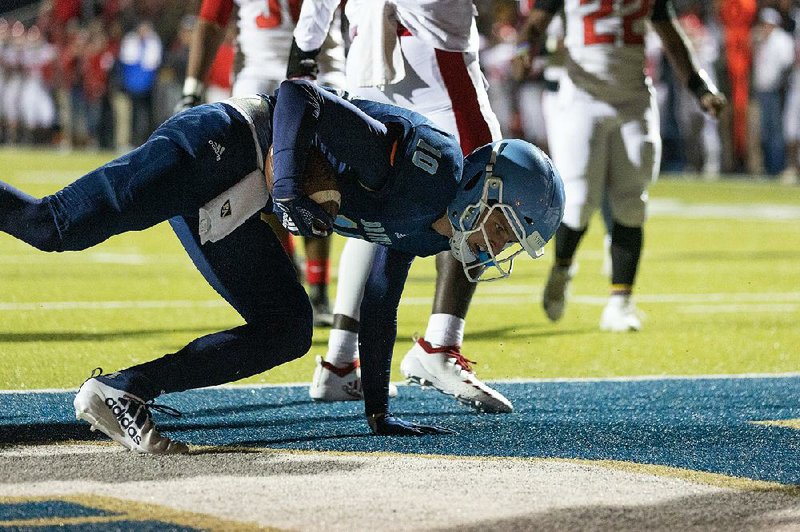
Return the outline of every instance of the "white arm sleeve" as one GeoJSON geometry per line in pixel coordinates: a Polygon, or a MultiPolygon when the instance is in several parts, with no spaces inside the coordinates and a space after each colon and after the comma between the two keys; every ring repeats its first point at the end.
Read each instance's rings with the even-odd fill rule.
{"type": "Polygon", "coordinates": [[[334,16],[335,10],[339,7],[340,0],[310,0],[302,3],[300,15],[293,35],[298,46],[301,50],[307,52],[313,50],[320,49],[327,35],[334,16]]]}

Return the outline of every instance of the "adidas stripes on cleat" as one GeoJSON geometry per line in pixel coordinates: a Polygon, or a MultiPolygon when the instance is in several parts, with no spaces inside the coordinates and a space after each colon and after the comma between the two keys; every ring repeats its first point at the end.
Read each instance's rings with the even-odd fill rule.
{"type": "MultiPolygon", "coordinates": [[[[361,374],[358,359],[343,367],[338,367],[324,360],[321,356],[317,356],[315,370],[309,392],[311,398],[318,401],[340,401],[363,400],[363,393],[361,383],[361,374]]],[[[397,396],[398,391],[396,385],[389,383],[389,397],[397,396]]]]}
{"type": "Polygon", "coordinates": [[[171,408],[146,402],[133,395],[100,382],[97,378],[91,377],[81,386],[74,400],[76,418],[90,423],[92,430],[99,430],[111,438],[132,451],[153,454],[176,454],[189,452],[188,446],[182,442],[174,441],[160,434],[152,420],[150,409],[156,409],[177,417],[181,414],[171,408]]]}

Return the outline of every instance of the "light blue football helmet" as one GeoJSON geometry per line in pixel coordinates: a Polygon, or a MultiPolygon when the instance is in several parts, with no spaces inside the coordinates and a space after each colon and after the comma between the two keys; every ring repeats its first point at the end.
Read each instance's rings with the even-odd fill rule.
{"type": "Polygon", "coordinates": [[[472,282],[498,280],[511,274],[514,258],[524,251],[534,258],[542,257],[544,246],[554,235],[563,217],[565,198],[563,182],[549,157],[532,144],[522,140],[513,139],[494,142],[477,149],[466,157],[459,192],[448,208],[448,215],[454,234],[450,240],[451,252],[461,262],[467,276],[472,282]],[[518,242],[508,244],[496,256],[489,245],[486,251],[471,249],[467,241],[470,235],[481,231],[485,242],[489,240],[484,227],[485,220],[496,209],[504,215],[518,242]]]}

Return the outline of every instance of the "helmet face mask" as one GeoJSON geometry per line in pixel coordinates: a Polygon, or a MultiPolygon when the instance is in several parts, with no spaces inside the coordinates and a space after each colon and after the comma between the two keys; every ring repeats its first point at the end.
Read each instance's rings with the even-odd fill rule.
{"type": "MultiPolygon", "coordinates": [[[[513,209],[509,206],[500,202],[489,205],[484,199],[485,193],[478,204],[473,207],[478,214],[478,221],[472,224],[472,229],[464,224],[466,216],[462,217],[460,227],[454,231],[454,236],[450,239],[451,251],[454,256],[462,262],[462,266],[467,277],[471,282],[500,280],[512,274],[514,258],[525,250],[519,242],[524,238],[524,233],[513,209]],[[507,243],[496,255],[490,244],[490,240],[486,226],[495,211],[505,218],[517,241],[507,243]],[[470,245],[469,240],[473,234],[480,234],[481,249],[474,251],[470,245]]],[[[502,199],[502,182],[500,182],[500,199],[502,199]]]]}
{"type": "Polygon", "coordinates": [[[512,140],[496,142],[478,149],[467,157],[464,177],[468,179],[447,211],[454,234],[450,239],[451,252],[461,263],[467,278],[473,282],[498,280],[509,276],[513,269],[513,259],[525,250],[532,258],[542,257],[544,244],[552,237],[563,215],[564,195],[560,177],[544,154],[532,145],[523,141],[512,140]],[[494,253],[486,226],[491,221],[496,222],[498,215],[502,217],[513,235],[502,249],[494,253]],[[502,153],[510,146],[509,157],[502,153]]]}

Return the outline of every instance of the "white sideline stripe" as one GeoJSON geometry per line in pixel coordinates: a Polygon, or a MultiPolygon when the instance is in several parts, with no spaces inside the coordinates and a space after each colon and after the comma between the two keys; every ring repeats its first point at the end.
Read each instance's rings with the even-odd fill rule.
{"type": "MultiPolygon", "coordinates": [[[[777,292],[757,293],[745,292],[733,293],[729,292],[721,293],[696,293],[652,294],[635,294],[636,302],[672,303],[687,303],[692,302],[699,303],[722,302],[781,302],[800,303],[800,291],[794,292],[777,292]]],[[[504,285],[481,287],[484,297],[495,294],[515,294],[526,293],[538,300],[542,292],[541,286],[529,284],[510,284],[504,285]]],[[[590,304],[607,302],[607,296],[574,295],[569,297],[569,302],[578,302],[590,304]]],[[[476,294],[476,298],[482,295],[476,294]]]]}
{"type": "Polygon", "coordinates": [[[94,302],[90,301],[82,302],[77,301],[69,302],[41,302],[19,303],[0,303],[0,311],[52,310],[101,310],[134,309],[175,308],[195,308],[199,307],[208,308],[229,306],[224,300],[207,300],[203,301],[181,300],[155,300],[153,301],[102,301],[94,302]]]}
{"type": "Polygon", "coordinates": [[[13,265],[24,264],[44,264],[56,260],[60,263],[67,262],[73,264],[98,263],[105,264],[140,265],[157,264],[191,264],[189,258],[184,254],[173,254],[163,255],[135,253],[100,252],[85,253],[55,256],[48,254],[16,254],[0,256],[0,264],[9,264],[13,265]]]}
{"type": "MultiPolygon", "coordinates": [[[[504,379],[484,381],[490,383],[516,384],[561,383],[645,382],[656,381],[676,381],[680,380],[693,381],[699,380],[750,379],[767,379],[796,378],[800,377],[800,372],[787,372],[783,373],[755,373],[731,374],[681,375],[674,376],[656,375],[626,376],[618,377],[552,378],[532,378],[504,379]]],[[[280,388],[309,387],[309,382],[274,384],[267,383],[257,384],[224,384],[200,389],[224,389],[229,388],[242,389],[280,388]]],[[[31,394],[44,393],[53,394],[78,391],[78,387],[63,389],[52,388],[42,389],[8,390],[0,390],[0,395],[21,394],[31,394]]],[[[397,386],[406,386],[405,382],[396,382],[397,386]]]]}
{"type": "Polygon", "coordinates": [[[668,216],[692,219],[732,219],[741,220],[746,219],[779,221],[800,219],[800,207],[791,205],[771,204],[738,204],[734,203],[720,204],[700,204],[686,203],[673,198],[659,198],[648,201],[648,214],[652,216],[668,216]]]}
{"type": "Polygon", "coordinates": [[[718,305],[692,305],[679,310],[684,313],[697,313],[701,314],[716,313],[737,313],[746,312],[751,313],[755,312],[776,313],[794,312],[800,308],[800,305],[792,304],[722,304],[718,305]]]}
{"type": "MultiPolygon", "coordinates": [[[[786,292],[784,293],[721,293],[699,294],[665,294],[637,295],[636,300],[641,303],[696,304],[680,310],[691,313],[738,312],[776,312],[795,311],[800,305],[800,292],[786,292]]],[[[225,300],[160,300],[138,301],[72,301],[50,302],[0,302],[0,311],[65,310],[106,310],[129,309],[186,308],[212,308],[228,306],[225,300]]],[[[482,305],[500,305],[537,303],[540,293],[531,288],[527,295],[515,296],[477,295],[472,303],[482,305]]],[[[572,296],[569,302],[574,303],[599,306],[607,304],[607,296],[572,296]]],[[[401,305],[413,306],[430,305],[433,297],[406,297],[401,299],[401,305]]],[[[524,287],[516,285],[515,292],[526,291],[524,287]]]]}

